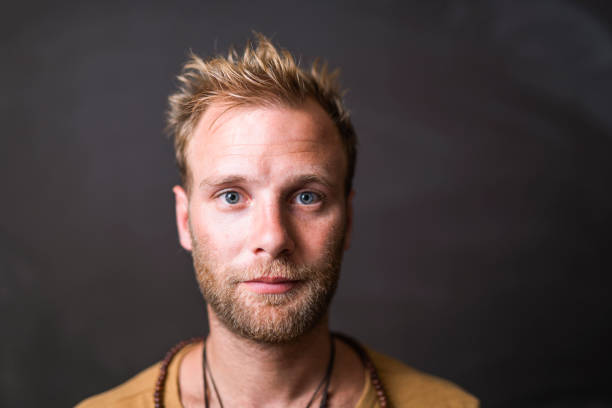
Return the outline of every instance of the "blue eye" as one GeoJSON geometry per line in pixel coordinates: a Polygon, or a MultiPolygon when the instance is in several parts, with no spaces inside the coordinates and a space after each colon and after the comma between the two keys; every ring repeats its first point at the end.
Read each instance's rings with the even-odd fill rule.
{"type": "Polygon", "coordinates": [[[316,193],[312,192],[302,192],[297,195],[297,200],[300,204],[309,205],[314,204],[320,200],[320,196],[316,193]]]}
{"type": "Polygon", "coordinates": [[[237,204],[240,200],[240,195],[238,192],[234,191],[227,191],[222,195],[227,204],[237,204]]]}

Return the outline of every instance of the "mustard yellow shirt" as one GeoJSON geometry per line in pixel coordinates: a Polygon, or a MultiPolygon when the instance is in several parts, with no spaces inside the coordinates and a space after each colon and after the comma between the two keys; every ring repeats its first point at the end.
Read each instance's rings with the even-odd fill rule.
{"type": "MultiPolygon", "coordinates": [[[[377,369],[378,373],[392,406],[398,408],[477,408],[479,404],[478,400],[451,382],[423,373],[396,360],[368,349],[368,353],[377,369]]],[[[155,383],[159,374],[160,362],[141,372],[126,382],[106,392],[89,398],[78,404],[75,408],[97,408],[102,407],[125,408],[154,408],[153,397],[155,383]]],[[[195,344],[191,344],[180,350],[170,363],[164,393],[164,406],[168,408],[181,408],[178,380],[179,367],[183,358],[195,344]]],[[[376,398],[376,394],[368,373],[364,371],[366,378],[365,385],[360,398],[355,408],[380,408],[376,398]]]]}

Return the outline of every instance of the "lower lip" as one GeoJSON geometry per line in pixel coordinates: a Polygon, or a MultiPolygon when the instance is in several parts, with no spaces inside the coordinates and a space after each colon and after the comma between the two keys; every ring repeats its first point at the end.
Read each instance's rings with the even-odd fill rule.
{"type": "Polygon", "coordinates": [[[262,294],[276,294],[285,293],[295,287],[298,283],[297,281],[293,281],[273,282],[273,283],[258,281],[246,281],[248,282],[243,282],[251,292],[262,294]]]}

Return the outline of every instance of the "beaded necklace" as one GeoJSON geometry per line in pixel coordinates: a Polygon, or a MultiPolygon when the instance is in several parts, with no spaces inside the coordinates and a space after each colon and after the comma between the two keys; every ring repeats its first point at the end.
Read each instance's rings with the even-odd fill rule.
{"type": "MultiPolygon", "coordinates": [[[[375,390],[378,402],[381,408],[391,408],[386,394],[375,367],[364,348],[355,340],[342,334],[336,333],[331,333],[332,339],[336,338],[342,341],[348,345],[358,354],[370,376],[370,379],[375,390]]],[[[155,408],[164,408],[163,400],[164,396],[164,388],[169,365],[175,355],[187,345],[202,341],[205,341],[205,337],[195,337],[190,339],[182,341],[170,349],[166,354],[160,366],[160,373],[157,379],[153,396],[155,408]]],[[[325,393],[320,407],[327,407],[327,390],[331,374],[331,368],[333,365],[333,349],[328,367],[328,371],[322,382],[316,390],[308,405],[309,406],[317,395],[322,385],[326,382],[325,393]]],[[[222,403],[220,398],[213,380],[213,386],[219,402],[222,403]]],[[[203,363],[206,370],[205,349],[204,350],[203,363]]],[[[208,400],[206,397],[206,388],[205,389],[205,406],[208,407],[208,400]]],[[[204,387],[206,387],[206,371],[204,373],[204,387]]]]}

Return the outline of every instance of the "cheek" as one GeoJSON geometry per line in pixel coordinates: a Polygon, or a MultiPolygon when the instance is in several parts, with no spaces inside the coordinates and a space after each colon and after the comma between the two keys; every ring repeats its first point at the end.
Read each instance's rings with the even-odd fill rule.
{"type": "Polygon", "coordinates": [[[345,222],[341,211],[336,211],[325,217],[310,220],[306,222],[299,222],[296,228],[296,231],[300,245],[309,257],[317,257],[322,255],[322,250],[330,248],[328,247],[342,237],[344,229],[345,222]]]}
{"type": "Polygon", "coordinates": [[[203,243],[211,254],[218,257],[224,254],[230,254],[240,251],[243,245],[244,237],[244,232],[247,228],[245,220],[239,217],[228,216],[211,210],[202,205],[197,211],[192,211],[191,216],[191,226],[194,237],[199,243],[203,243]]]}

